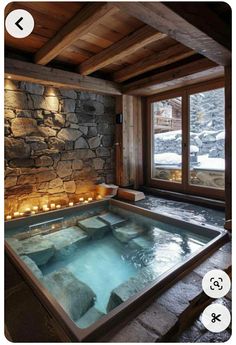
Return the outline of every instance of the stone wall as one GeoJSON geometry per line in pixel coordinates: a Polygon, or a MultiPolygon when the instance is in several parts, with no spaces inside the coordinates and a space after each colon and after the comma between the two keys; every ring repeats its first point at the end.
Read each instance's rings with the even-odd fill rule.
{"type": "Polygon", "coordinates": [[[64,204],[77,199],[79,195],[94,190],[94,185],[101,182],[114,183],[114,147],[115,125],[115,98],[111,96],[106,96],[72,90],[58,89],[31,83],[14,81],[7,79],[5,85],[5,211],[9,212],[24,209],[33,205],[41,205],[53,202],[64,204]]]}

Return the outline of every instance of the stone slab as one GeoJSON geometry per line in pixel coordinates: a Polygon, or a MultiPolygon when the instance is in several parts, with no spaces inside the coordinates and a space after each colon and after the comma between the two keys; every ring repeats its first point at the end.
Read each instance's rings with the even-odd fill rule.
{"type": "Polygon", "coordinates": [[[125,343],[129,342],[134,343],[151,343],[158,342],[159,338],[159,336],[150,330],[144,327],[141,323],[136,320],[133,320],[123,327],[122,329],[109,339],[109,342],[114,343],[125,343]]]}
{"type": "Polygon", "coordinates": [[[123,225],[127,222],[127,220],[116,214],[111,212],[109,212],[97,217],[101,220],[110,226],[115,228],[123,225]]]}
{"type": "Polygon", "coordinates": [[[88,235],[82,230],[78,227],[77,226],[73,226],[68,228],[57,231],[43,236],[46,240],[50,240],[53,244],[56,250],[62,254],[68,252],[72,246],[74,247],[82,243],[88,239],[88,235]]]}
{"type": "Polygon", "coordinates": [[[26,255],[32,260],[39,266],[44,264],[48,262],[52,257],[55,253],[55,248],[52,242],[48,240],[43,238],[43,236],[39,235],[32,237],[19,241],[18,239],[12,238],[7,238],[6,240],[16,252],[19,255],[26,255]]]}
{"type": "Polygon", "coordinates": [[[144,235],[145,236],[140,236],[133,239],[129,241],[129,246],[130,248],[139,250],[140,249],[146,249],[150,248],[153,244],[153,242],[149,237],[144,235]]]}
{"type": "Polygon", "coordinates": [[[113,229],[113,235],[120,241],[124,243],[126,243],[130,241],[132,239],[141,235],[145,230],[144,228],[136,224],[132,223],[129,223],[121,227],[113,229]]]}
{"type": "Polygon", "coordinates": [[[74,321],[78,320],[81,317],[94,305],[95,298],[96,296],[92,289],[84,283],[76,278],[67,268],[63,268],[48,275],[44,279],[44,284],[69,315],[74,321]]]}
{"type": "Polygon", "coordinates": [[[144,288],[151,282],[155,279],[157,278],[157,273],[150,267],[145,267],[138,272],[136,276],[132,277],[112,290],[108,303],[107,308],[108,313],[110,311],[128,299],[133,296],[144,288]]]}
{"type": "Polygon", "coordinates": [[[80,319],[76,321],[76,324],[81,328],[86,328],[93,324],[94,323],[98,320],[103,316],[105,315],[104,313],[99,310],[95,307],[93,307],[89,309],[80,319]]]}
{"type": "Polygon", "coordinates": [[[88,235],[94,239],[99,239],[103,237],[108,230],[109,232],[109,226],[103,222],[104,221],[99,220],[97,216],[93,216],[93,217],[88,218],[81,221],[78,221],[78,226],[84,230],[88,235]]]}
{"type": "Polygon", "coordinates": [[[169,311],[163,306],[157,303],[153,303],[150,307],[147,308],[144,312],[139,315],[137,319],[142,323],[142,325],[153,331],[161,336],[163,336],[169,332],[176,324],[178,320],[177,316],[172,313],[169,311]]]}
{"type": "Polygon", "coordinates": [[[41,279],[43,279],[43,275],[42,272],[33,260],[29,257],[25,255],[22,255],[21,258],[28,267],[36,277],[37,278],[40,280],[41,279]]]}

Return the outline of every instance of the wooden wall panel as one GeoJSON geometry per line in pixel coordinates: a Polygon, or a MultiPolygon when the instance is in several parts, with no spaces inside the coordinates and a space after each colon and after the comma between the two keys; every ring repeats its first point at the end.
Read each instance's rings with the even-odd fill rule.
{"type": "Polygon", "coordinates": [[[123,117],[123,124],[116,124],[116,169],[117,173],[116,178],[116,183],[123,187],[133,187],[137,189],[143,182],[143,124],[142,126],[143,120],[144,101],[141,97],[126,95],[117,97],[117,113],[122,113],[123,117]]]}

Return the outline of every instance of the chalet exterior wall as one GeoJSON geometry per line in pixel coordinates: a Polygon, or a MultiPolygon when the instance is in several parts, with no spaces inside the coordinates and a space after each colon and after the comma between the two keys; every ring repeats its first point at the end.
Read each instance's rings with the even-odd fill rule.
{"type": "Polygon", "coordinates": [[[31,83],[6,80],[5,87],[5,185],[6,211],[23,210],[33,204],[40,205],[50,202],[58,202],[62,204],[75,200],[80,195],[94,189],[94,184],[102,182],[113,183],[115,178],[114,169],[115,105],[115,98],[111,96],[105,96],[71,90],[53,88],[31,83]]]}

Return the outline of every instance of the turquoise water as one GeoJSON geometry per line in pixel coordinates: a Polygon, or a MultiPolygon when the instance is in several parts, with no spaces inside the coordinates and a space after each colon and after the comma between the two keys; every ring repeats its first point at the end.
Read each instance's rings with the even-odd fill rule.
{"type": "MultiPolygon", "coordinates": [[[[58,224],[63,228],[52,233],[50,227],[53,222],[41,226],[30,227],[40,233],[27,232],[28,228],[14,229],[7,233],[7,240],[13,248],[22,258],[32,271],[42,283],[48,289],[78,326],[84,328],[90,325],[114,308],[141,290],[163,273],[184,261],[212,239],[174,226],[156,221],[113,206],[105,209],[86,212],[76,212],[72,217],[66,218],[58,224]]],[[[56,220],[54,225],[58,226],[56,220]]]]}

